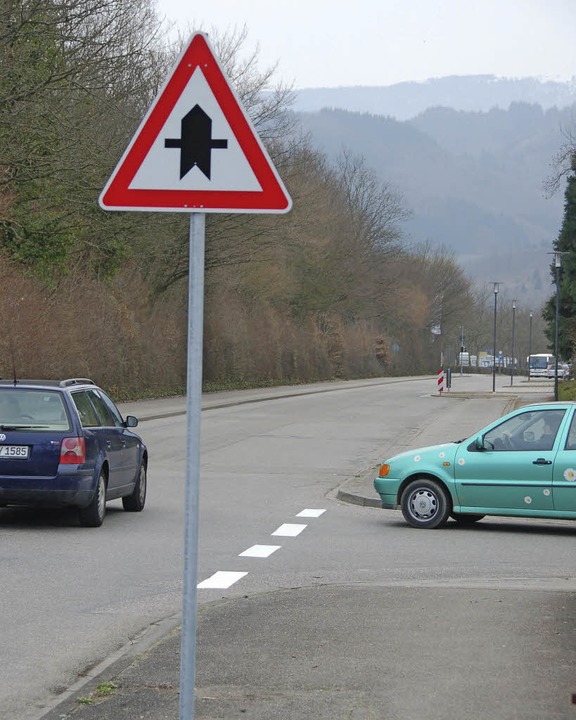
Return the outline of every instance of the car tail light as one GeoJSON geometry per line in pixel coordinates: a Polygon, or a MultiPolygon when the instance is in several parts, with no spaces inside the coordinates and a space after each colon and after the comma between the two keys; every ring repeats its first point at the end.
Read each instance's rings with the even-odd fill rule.
{"type": "Polygon", "coordinates": [[[60,458],[60,463],[67,464],[83,464],[86,460],[86,455],[85,438],[81,437],[71,437],[62,439],[60,458]]]}
{"type": "Polygon", "coordinates": [[[382,464],[379,469],[379,477],[384,477],[388,475],[390,471],[390,465],[386,464],[382,464]]]}

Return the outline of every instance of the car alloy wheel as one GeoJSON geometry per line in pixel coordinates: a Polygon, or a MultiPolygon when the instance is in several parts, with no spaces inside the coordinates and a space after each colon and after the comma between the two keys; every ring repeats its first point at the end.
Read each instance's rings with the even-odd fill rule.
{"type": "Polygon", "coordinates": [[[106,476],[103,470],[99,475],[95,492],[93,497],[90,503],[87,507],[80,509],[79,513],[80,523],[83,527],[98,527],[102,525],[105,516],[106,508],[106,476]]]}
{"type": "Polygon", "coordinates": [[[451,512],[451,502],[449,496],[443,486],[434,481],[422,478],[409,483],[402,494],[401,501],[401,507],[404,518],[412,527],[427,528],[436,528],[445,524],[451,512]]]}
{"type": "Polygon", "coordinates": [[[145,505],[147,488],[147,469],[145,464],[143,461],[140,466],[138,476],[133,491],[130,495],[124,496],[122,500],[124,510],[131,512],[139,512],[143,510],[145,505]]]}

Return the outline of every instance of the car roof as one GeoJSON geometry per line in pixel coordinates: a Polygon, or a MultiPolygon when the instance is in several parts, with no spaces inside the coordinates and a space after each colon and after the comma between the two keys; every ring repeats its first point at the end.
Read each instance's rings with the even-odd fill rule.
{"type": "Polygon", "coordinates": [[[561,410],[566,408],[571,407],[576,405],[576,401],[544,401],[546,402],[535,403],[524,405],[515,409],[519,411],[524,410],[552,410],[556,409],[561,410]]]}
{"type": "Polygon", "coordinates": [[[67,388],[77,386],[83,386],[87,385],[92,386],[96,386],[95,382],[87,378],[67,378],[69,379],[56,380],[50,379],[46,380],[36,379],[0,379],[0,387],[33,387],[56,388],[67,388]]]}

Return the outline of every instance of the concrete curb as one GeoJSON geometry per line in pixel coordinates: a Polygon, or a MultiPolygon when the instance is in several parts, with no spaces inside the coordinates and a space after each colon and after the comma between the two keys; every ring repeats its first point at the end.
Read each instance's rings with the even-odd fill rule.
{"type": "MultiPolygon", "coordinates": [[[[381,501],[377,498],[368,498],[358,494],[349,492],[348,491],[338,490],[336,494],[336,499],[346,503],[366,507],[381,508],[381,501]]],[[[376,475],[372,475],[369,477],[373,477],[376,475]]]]}

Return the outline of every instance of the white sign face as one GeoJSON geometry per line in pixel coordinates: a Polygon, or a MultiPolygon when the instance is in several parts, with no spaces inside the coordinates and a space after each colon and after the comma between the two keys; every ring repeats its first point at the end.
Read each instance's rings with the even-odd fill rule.
{"type": "Polygon", "coordinates": [[[129,186],[132,189],[146,190],[160,188],[167,190],[186,190],[201,191],[205,190],[248,191],[260,192],[262,189],[202,72],[197,68],[185,88],[129,186]],[[182,150],[178,147],[166,147],[166,140],[180,140],[183,135],[182,121],[194,107],[199,107],[211,122],[211,142],[221,140],[226,142],[226,148],[213,147],[210,153],[210,178],[196,163],[180,178],[180,155],[182,150]]]}

